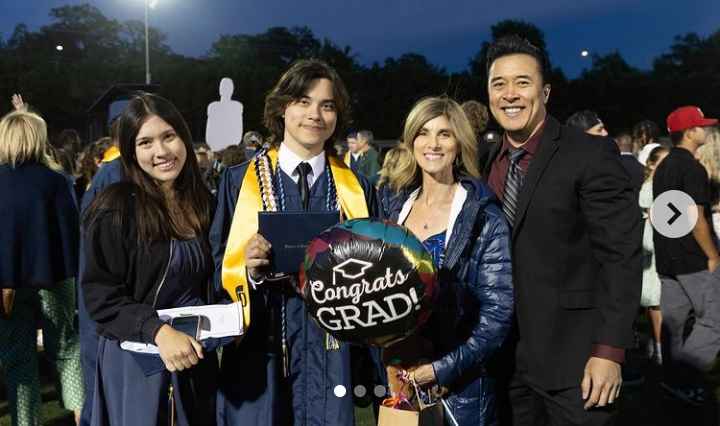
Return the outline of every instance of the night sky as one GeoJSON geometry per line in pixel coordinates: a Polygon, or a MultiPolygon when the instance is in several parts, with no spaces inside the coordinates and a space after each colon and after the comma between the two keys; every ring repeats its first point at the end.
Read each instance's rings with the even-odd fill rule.
{"type": "MultiPolygon", "coordinates": [[[[203,56],[220,34],[253,34],[262,32],[272,26],[309,26],[319,38],[327,37],[341,46],[350,45],[359,61],[367,65],[409,52],[422,53],[433,63],[452,71],[463,70],[482,42],[490,38],[490,25],[504,19],[521,19],[535,24],[544,32],[552,63],[560,66],[569,77],[573,77],[590,64],[590,59],[580,57],[580,51],[584,49],[602,55],[618,50],[631,65],[644,69],[651,68],[653,58],[666,51],[672,43],[674,36],[691,32],[706,36],[720,28],[720,0],[502,0],[361,0],[321,1],[309,0],[159,0],[156,8],[150,11],[150,23],[168,35],[168,43],[174,51],[188,56],[203,56]]],[[[7,40],[17,23],[26,23],[32,31],[49,22],[48,12],[53,7],[84,2],[71,0],[0,0],[0,34],[7,40]]],[[[88,2],[99,8],[107,17],[119,20],[143,19],[143,0],[96,0],[88,2]]]]}

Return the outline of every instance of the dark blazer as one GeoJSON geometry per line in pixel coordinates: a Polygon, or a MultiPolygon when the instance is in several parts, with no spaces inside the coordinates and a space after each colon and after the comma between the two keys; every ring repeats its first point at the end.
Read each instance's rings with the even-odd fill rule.
{"type": "MultiPolygon", "coordinates": [[[[632,325],[639,302],[641,287],[641,224],[636,194],[620,161],[616,144],[602,143],[580,131],[563,126],[553,117],[548,116],[537,152],[531,163],[519,196],[518,208],[512,232],[512,256],[518,338],[515,353],[516,371],[533,383],[547,390],[578,387],[582,378],[584,367],[596,343],[627,349],[633,342],[632,325]]],[[[490,168],[500,149],[500,143],[491,152],[485,167],[485,177],[489,174],[490,168]]]]}
{"type": "Polygon", "coordinates": [[[172,241],[157,241],[146,247],[137,243],[137,231],[134,210],[134,184],[124,182],[111,185],[104,190],[115,194],[114,200],[121,200],[114,209],[104,208],[94,217],[85,219],[83,226],[83,237],[84,260],[82,286],[85,306],[92,320],[98,323],[98,334],[114,339],[153,343],[155,335],[163,323],[157,315],[154,304],[158,286],[162,284],[171,257],[172,241]]]}
{"type": "MultiPolygon", "coordinates": [[[[137,242],[137,225],[135,213],[136,185],[129,182],[117,182],[103,190],[112,196],[113,206],[103,205],[93,217],[85,217],[83,225],[83,247],[82,294],[84,303],[91,319],[97,323],[98,334],[113,339],[152,343],[158,330],[164,323],[159,318],[155,310],[169,308],[158,303],[158,293],[164,283],[176,243],[172,240],[158,240],[146,245],[137,242]]],[[[199,283],[205,291],[211,281],[208,274],[208,281],[199,283]]],[[[206,299],[210,299],[209,291],[204,293],[206,299]]],[[[197,283],[189,282],[188,286],[197,283]]]]}
{"type": "Polygon", "coordinates": [[[632,155],[621,154],[620,157],[621,163],[627,172],[630,179],[632,185],[636,190],[639,193],[641,187],[644,180],[644,168],[640,162],[632,155]]]}

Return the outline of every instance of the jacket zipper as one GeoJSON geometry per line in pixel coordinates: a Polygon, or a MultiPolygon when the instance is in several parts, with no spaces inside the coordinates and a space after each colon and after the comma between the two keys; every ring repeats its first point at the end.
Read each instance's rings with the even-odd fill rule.
{"type": "Polygon", "coordinates": [[[166,266],[165,270],[160,283],[157,289],[154,298],[153,307],[155,309],[158,298],[161,289],[164,284],[172,259],[173,251],[173,240],[170,240],[170,250],[168,262],[166,266]]]}
{"type": "Polygon", "coordinates": [[[471,242],[469,238],[475,225],[475,220],[477,220],[477,216],[480,209],[478,205],[473,205],[467,208],[470,212],[466,217],[476,218],[467,225],[464,220],[461,224],[461,229],[458,229],[457,235],[453,230],[453,235],[451,235],[447,247],[445,262],[444,266],[449,270],[453,269],[460,256],[468,245],[474,243],[474,241],[471,242]],[[459,242],[457,241],[462,234],[462,240],[459,242]],[[452,237],[456,235],[456,239],[452,237]]]}

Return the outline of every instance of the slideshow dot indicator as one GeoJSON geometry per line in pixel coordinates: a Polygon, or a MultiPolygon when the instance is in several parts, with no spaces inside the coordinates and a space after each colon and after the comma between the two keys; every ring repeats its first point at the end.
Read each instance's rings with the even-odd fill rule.
{"type": "Polygon", "coordinates": [[[345,386],[341,385],[337,385],[334,389],[334,393],[336,397],[341,398],[347,395],[347,390],[345,386]]]}

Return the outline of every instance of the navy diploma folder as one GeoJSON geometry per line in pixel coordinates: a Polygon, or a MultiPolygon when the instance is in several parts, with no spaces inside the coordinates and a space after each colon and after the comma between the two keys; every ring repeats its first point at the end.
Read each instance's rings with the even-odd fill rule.
{"type": "Polygon", "coordinates": [[[270,264],[270,271],[274,273],[297,273],[304,258],[306,249],[310,241],[326,229],[339,223],[340,212],[317,212],[298,211],[294,212],[258,212],[259,232],[272,246],[270,264]]]}

